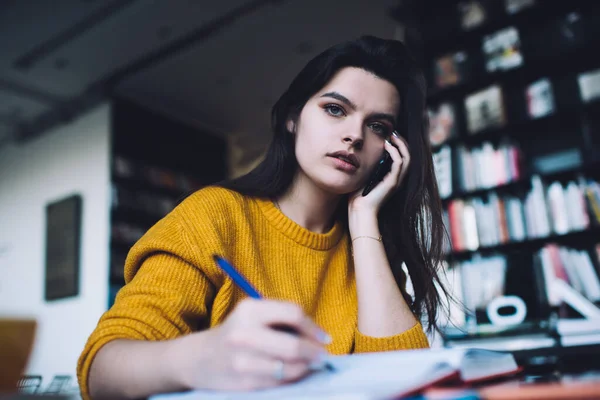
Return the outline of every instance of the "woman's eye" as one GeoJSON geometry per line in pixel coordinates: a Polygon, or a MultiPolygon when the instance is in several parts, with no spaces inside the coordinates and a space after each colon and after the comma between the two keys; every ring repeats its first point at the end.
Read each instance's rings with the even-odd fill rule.
{"type": "Polygon", "coordinates": [[[376,123],[378,124],[371,124],[371,129],[377,134],[383,136],[387,136],[390,134],[390,130],[389,129],[386,125],[380,124],[376,123]]]}
{"type": "Polygon", "coordinates": [[[334,104],[329,104],[324,107],[324,108],[328,114],[332,115],[337,117],[345,115],[344,110],[340,107],[334,104]]]}

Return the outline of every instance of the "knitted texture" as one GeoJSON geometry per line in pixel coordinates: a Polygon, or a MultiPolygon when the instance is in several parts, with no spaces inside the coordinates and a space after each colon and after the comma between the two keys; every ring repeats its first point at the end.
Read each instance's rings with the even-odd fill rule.
{"type": "Polygon", "coordinates": [[[266,298],[290,301],[299,304],[307,314],[333,338],[327,350],[333,354],[411,349],[428,347],[428,342],[420,324],[393,337],[376,338],[363,335],[357,329],[357,293],[348,235],[341,223],[335,224],[329,232],[322,234],[311,232],[288,218],[269,200],[247,197],[223,188],[208,187],[194,193],[151,228],[130,250],[124,267],[126,284],[117,294],[114,305],[103,315],[87,342],[79,359],[77,373],[83,398],[89,398],[87,382],[90,366],[98,350],[113,339],[165,340],[216,326],[221,323],[245,295],[214,263],[213,254],[221,255],[233,264],[266,298]]]}

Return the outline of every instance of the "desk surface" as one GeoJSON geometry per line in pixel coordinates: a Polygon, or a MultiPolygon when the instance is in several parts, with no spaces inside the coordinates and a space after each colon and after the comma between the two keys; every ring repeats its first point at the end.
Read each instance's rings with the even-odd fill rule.
{"type": "Polygon", "coordinates": [[[600,399],[600,370],[574,374],[523,375],[499,382],[484,384],[475,387],[449,388],[433,388],[428,390],[418,399],[427,400],[474,400],[478,399],[495,400],[510,400],[514,399],[525,400],[550,400],[591,399],[596,400],[600,399]]]}

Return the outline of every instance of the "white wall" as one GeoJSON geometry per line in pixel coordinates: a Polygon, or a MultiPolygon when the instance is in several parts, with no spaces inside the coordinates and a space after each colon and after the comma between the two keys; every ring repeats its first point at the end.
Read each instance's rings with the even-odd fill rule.
{"type": "Polygon", "coordinates": [[[42,375],[45,384],[56,374],[67,374],[75,376],[76,362],[85,342],[107,305],[108,291],[109,203],[110,190],[109,175],[109,149],[110,107],[105,103],[67,125],[63,125],[30,142],[0,147],[0,315],[35,316],[40,324],[27,372],[42,375]],[[44,299],[44,285],[45,207],[47,203],[75,193],[81,194],[83,201],[79,296],[46,303],[44,299]]]}

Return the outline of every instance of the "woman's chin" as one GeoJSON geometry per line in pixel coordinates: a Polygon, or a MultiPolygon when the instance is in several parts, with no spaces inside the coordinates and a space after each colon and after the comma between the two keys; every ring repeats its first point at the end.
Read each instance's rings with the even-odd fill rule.
{"type": "Polygon", "coordinates": [[[357,185],[356,183],[342,182],[323,182],[321,186],[324,190],[336,195],[347,195],[352,193],[360,189],[363,185],[357,185]]]}

